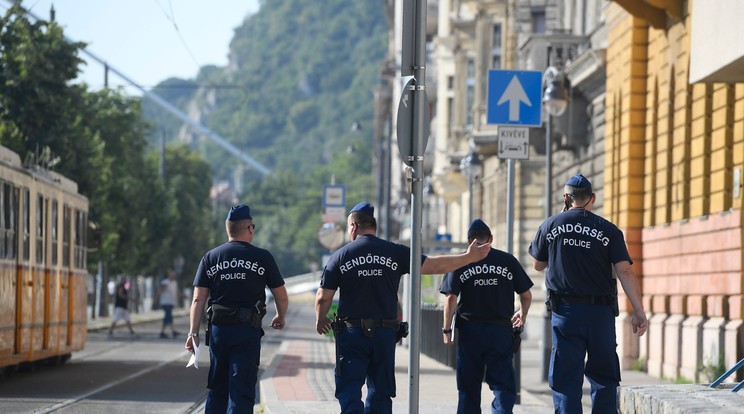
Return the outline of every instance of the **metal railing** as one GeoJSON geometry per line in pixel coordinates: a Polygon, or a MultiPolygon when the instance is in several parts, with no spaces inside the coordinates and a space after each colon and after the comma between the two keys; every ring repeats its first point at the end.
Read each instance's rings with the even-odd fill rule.
{"type": "Polygon", "coordinates": [[[422,353],[450,367],[454,368],[456,363],[456,344],[447,345],[443,343],[441,329],[443,325],[443,305],[432,303],[422,303],[421,326],[421,353],[422,353]]]}
{"type": "MultiPolygon", "coordinates": [[[[722,383],[725,379],[744,366],[744,359],[742,359],[730,369],[708,386],[711,388],[715,388],[722,383]]],[[[733,387],[732,392],[738,392],[744,385],[744,380],[743,380],[733,387]]]]}

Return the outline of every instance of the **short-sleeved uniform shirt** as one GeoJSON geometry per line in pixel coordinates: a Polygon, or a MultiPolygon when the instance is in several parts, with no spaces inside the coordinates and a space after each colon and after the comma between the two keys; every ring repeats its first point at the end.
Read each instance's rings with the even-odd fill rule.
{"type": "Polygon", "coordinates": [[[194,286],[208,288],[210,292],[210,305],[214,303],[230,307],[252,307],[258,300],[265,301],[265,287],[276,288],[284,285],[284,280],[272,255],[266,250],[241,241],[230,241],[207,252],[201,260],[194,281],[194,286]]]}
{"type": "MultiPolygon", "coordinates": [[[[320,288],[334,290],[340,289],[338,311],[338,317],[358,318],[397,319],[398,290],[401,277],[410,272],[410,249],[406,246],[390,242],[369,234],[361,236],[335,252],[328,261],[321,276],[320,288]]],[[[422,263],[427,257],[422,255],[422,263]]]]}
{"type": "Polygon", "coordinates": [[[514,293],[522,294],[532,287],[533,283],[517,259],[511,254],[492,248],[486,258],[478,262],[467,265],[445,275],[440,288],[440,293],[458,295],[460,299],[457,307],[457,314],[469,320],[483,321],[504,320],[510,320],[514,312],[514,293]]]}
{"type": "Polygon", "coordinates": [[[553,216],[546,220],[539,228],[534,239],[529,248],[530,255],[540,261],[547,261],[546,285],[549,290],[561,295],[598,296],[610,296],[616,294],[617,285],[612,273],[612,265],[622,261],[632,262],[628,253],[623,234],[614,224],[591,212],[581,209],[572,209],[553,216]]]}

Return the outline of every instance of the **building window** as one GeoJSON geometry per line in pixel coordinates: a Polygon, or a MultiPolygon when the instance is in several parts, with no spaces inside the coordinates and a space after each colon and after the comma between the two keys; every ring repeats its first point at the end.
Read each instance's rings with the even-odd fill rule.
{"type": "Polygon", "coordinates": [[[501,69],[502,43],[502,29],[501,24],[494,24],[493,29],[492,43],[491,62],[491,69],[501,69]]]}
{"type": "Polygon", "coordinates": [[[474,116],[473,110],[475,98],[475,63],[474,59],[468,59],[466,70],[466,100],[465,104],[466,106],[465,111],[466,115],[465,120],[465,127],[471,130],[473,126],[474,116]]]}
{"type": "Polygon", "coordinates": [[[539,7],[531,9],[532,28],[532,32],[536,34],[544,34],[546,31],[546,24],[545,7],[539,7]]]}
{"type": "Polygon", "coordinates": [[[455,119],[454,114],[455,110],[454,103],[454,98],[450,97],[447,100],[448,122],[447,126],[448,136],[451,136],[455,119]]]}

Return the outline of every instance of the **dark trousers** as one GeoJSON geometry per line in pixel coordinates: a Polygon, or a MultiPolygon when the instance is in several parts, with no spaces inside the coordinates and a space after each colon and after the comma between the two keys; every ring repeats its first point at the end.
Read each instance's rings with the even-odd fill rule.
{"type": "Polygon", "coordinates": [[[257,376],[260,359],[260,348],[261,328],[255,328],[245,324],[213,324],[211,328],[210,348],[210,367],[208,381],[209,394],[206,403],[205,414],[225,414],[252,413],[255,402],[257,376]]]}
{"type": "Polygon", "coordinates": [[[336,390],[335,395],[340,403],[342,414],[360,413],[392,413],[392,398],[396,395],[395,373],[395,352],[397,332],[393,329],[384,327],[377,327],[372,338],[365,337],[362,327],[352,327],[341,330],[336,338],[338,342],[338,353],[335,374],[336,390]],[[364,405],[361,399],[361,389],[366,380],[368,393],[364,405]]]}
{"type": "Polygon", "coordinates": [[[549,375],[549,384],[553,391],[555,413],[566,414],[582,414],[581,400],[584,374],[591,385],[592,413],[598,414],[617,413],[617,389],[620,379],[620,370],[616,347],[615,317],[612,307],[607,305],[560,303],[552,313],[552,335],[553,345],[549,375]]]}
{"type": "Polygon", "coordinates": [[[515,380],[513,366],[513,339],[511,327],[479,322],[467,321],[460,319],[458,323],[458,335],[456,365],[456,375],[459,398],[457,414],[481,414],[481,397],[482,383],[485,375],[485,380],[494,395],[491,405],[491,414],[512,413],[516,398],[515,380]]]}

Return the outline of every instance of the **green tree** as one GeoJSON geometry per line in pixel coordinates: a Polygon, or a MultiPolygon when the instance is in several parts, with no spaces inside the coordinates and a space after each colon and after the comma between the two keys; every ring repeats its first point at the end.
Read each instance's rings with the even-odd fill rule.
{"type": "Polygon", "coordinates": [[[166,149],[164,182],[170,197],[174,202],[172,211],[167,215],[173,220],[167,234],[170,239],[168,248],[159,253],[165,253],[166,260],[170,260],[172,267],[173,260],[180,256],[183,260],[183,268],[180,276],[183,282],[191,282],[196,271],[199,261],[205,252],[220,240],[224,240],[224,219],[221,226],[216,228],[213,223],[211,207],[209,200],[212,178],[211,169],[208,163],[185,145],[171,146],[166,149]],[[220,239],[216,239],[216,234],[220,234],[220,239]]]}
{"type": "Polygon", "coordinates": [[[90,93],[85,86],[72,83],[82,62],[77,56],[81,43],[65,42],[62,30],[53,22],[30,22],[21,6],[15,2],[0,21],[0,142],[24,156],[47,150],[62,161],[54,168],[78,184],[79,191],[89,199],[89,219],[101,230],[102,247],[88,256],[91,263],[105,261],[109,274],[162,273],[173,267],[175,257],[180,256],[194,263],[212,237],[208,230],[213,222],[207,208],[211,175],[207,164],[185,148],[169,149],[166,157],[170,175],[160,178],[159,158],[154,154],[148,158],[146,137],[152,129],[142,116],[141,100],[110,89],[90,93]]]}

